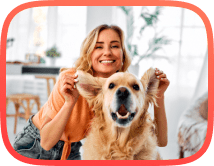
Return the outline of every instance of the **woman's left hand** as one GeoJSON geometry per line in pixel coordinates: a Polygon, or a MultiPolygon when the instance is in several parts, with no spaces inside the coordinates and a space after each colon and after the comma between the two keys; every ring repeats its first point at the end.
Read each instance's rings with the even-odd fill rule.
{"type": "Polygon", "coordinates": [[[157,79],[161,80],[160,81],[158,89],[158,92],[157,97],[163,97],[164,95],[164,93],[168,87],[170,83],[170,82],[167,78],[166,74],[162,71],[160,71],[160,70],[156,68],[155,71],[155,72],[157,79]]]}

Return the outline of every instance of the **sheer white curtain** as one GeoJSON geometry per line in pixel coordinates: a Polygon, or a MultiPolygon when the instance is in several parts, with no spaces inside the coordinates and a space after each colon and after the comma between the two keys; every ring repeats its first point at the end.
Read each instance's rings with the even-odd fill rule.
{"type": "Polygon", "coordinates": [[[206,54],[204,58],[203,66],[201,68],[200,74],[198,80],[195,90],[192,100],[194,101],[195,100],[199,97],[203,95],[204,93],[208,92],[208,52],[206,52],[206,54]]]}
{"type": "Polygon", "coordinates": [[[47,18],[47,47],[49,48],[56,44],[58,44],[57,42],[57,38],[58,22],[59,19],[58,14],[58,6],[54,6],[52,7],[48,7],[47,18]]]}
{"type": "Polygon", "coordinates": [[[14,41],[12,46],[7,49],[6,60],[7,61],[16,61],[14,60],[24,61],[26,53],[31,51],[30,48],[31,50],[30,44],[32,43],[33,33],[35,26],[36,26],[32,19],[33,9],[31,8],[20,12],[13,18],[8,29],[8,33],[7,38],[14,38],[14,41]]]}

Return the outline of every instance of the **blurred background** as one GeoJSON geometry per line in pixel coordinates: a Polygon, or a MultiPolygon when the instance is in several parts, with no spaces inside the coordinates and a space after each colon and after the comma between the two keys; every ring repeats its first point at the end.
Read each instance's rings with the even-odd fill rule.
{"type": "MultiPolygon", "coordinates": [[[[49,77],[57,79],[59,67],[71,67],[79,56],[80,48],[82,42],[88,33],[97,26],[101,24],[114,24],[119,26],[124,30],[126,41],[126,46],[129,51],[132,58],[132,64],[128,70],[139,77],[150,67],[156,67],[165,72],[170,81],[170,85],[165,94],[165,104],[168,123],[168,146],[159,149],[163,159],[175,159],[179,158],[180,148],[178,141],[178,127],[184,113],[198,98],[208,91],[208,69],[207,38],[206,29],[202,20],[197,14],[188,9],[173,7],[145,6],[55,6],[51,7],[40,7],[30,8],[20,12],[13,18],[8,29],[7,42],[6,69],[6,95],[21,93],[28,93],[38,95],[40,99],[41,107],[47,100],[49,94],[48,87],[51,90],[54,84],[54,79],[49,79],[49,77]]],[[[12,144],[16,134],[14,134],[14,117],[7,117],[7,124],[8,136],[12,144]]],[[[16,133],[21,131],[26,122],[24,118],[18,118],[16,133]]],[[[14,113],[15,109],[13,104],[9,103],[7,107],[7,114],[14,113]]],[[[32,112],[36,114],[37,108],[32,105],[32,112]]],[[[19,111],[24,113],[26,110],[20,107],[19,111]]],[[[148,110],[153,114],[153,109],[148,110]]]]}

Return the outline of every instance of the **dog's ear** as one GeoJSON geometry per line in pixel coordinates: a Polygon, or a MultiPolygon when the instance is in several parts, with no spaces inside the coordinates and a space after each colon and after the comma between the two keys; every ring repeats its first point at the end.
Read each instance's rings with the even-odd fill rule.
{"type": "Polygon", "coordinates": [[[146,71],[141,79],[141,83],[142,83],[145,89],[146,93],[146,97],[148,100],[148,102],[152,102],[152,103],[156,104],[156,97],[157,97],[156,95],[158,91],[159,81],[156,77],[155,72],[156,71],[152,68],[151,68],[146,71]]]}
{"type": "Polygon", "coordinates": [[[78,78],[77,77],[78,81],[76,84],[77,88],[81,96],[82,96],[88,101],[89,105],[93,104],[91,103],[102,91],[102,86],[105,82],[106,79],[104,78],[97,77],[93,77],[91,74],[84,72],[80,70],[77,70],[78,78]]]}

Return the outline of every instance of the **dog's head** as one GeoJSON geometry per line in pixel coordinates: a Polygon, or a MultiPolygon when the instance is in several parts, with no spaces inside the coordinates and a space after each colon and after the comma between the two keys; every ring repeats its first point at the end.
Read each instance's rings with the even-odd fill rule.
{"type": "Polygon", "coordinates": [[[126,127],[131,125],[131,123],[145,111],[146,111],[150,102],[156,104],[155,100],[159,82],[156,78],[154,69],[150,68],[143,76],[140,81],[137,77],[130,73],[124,73],[120,72],[114,74],[108,78],[104,78],[94,77],[87,73],[78,70],[78,77],[79,81],[77,84],[77,88],[79,92],[88,102],[89,106],[93,106],[95,113],[102,110],[105,118],[109,118],[116,126],[121,127],[126,127]]]}

